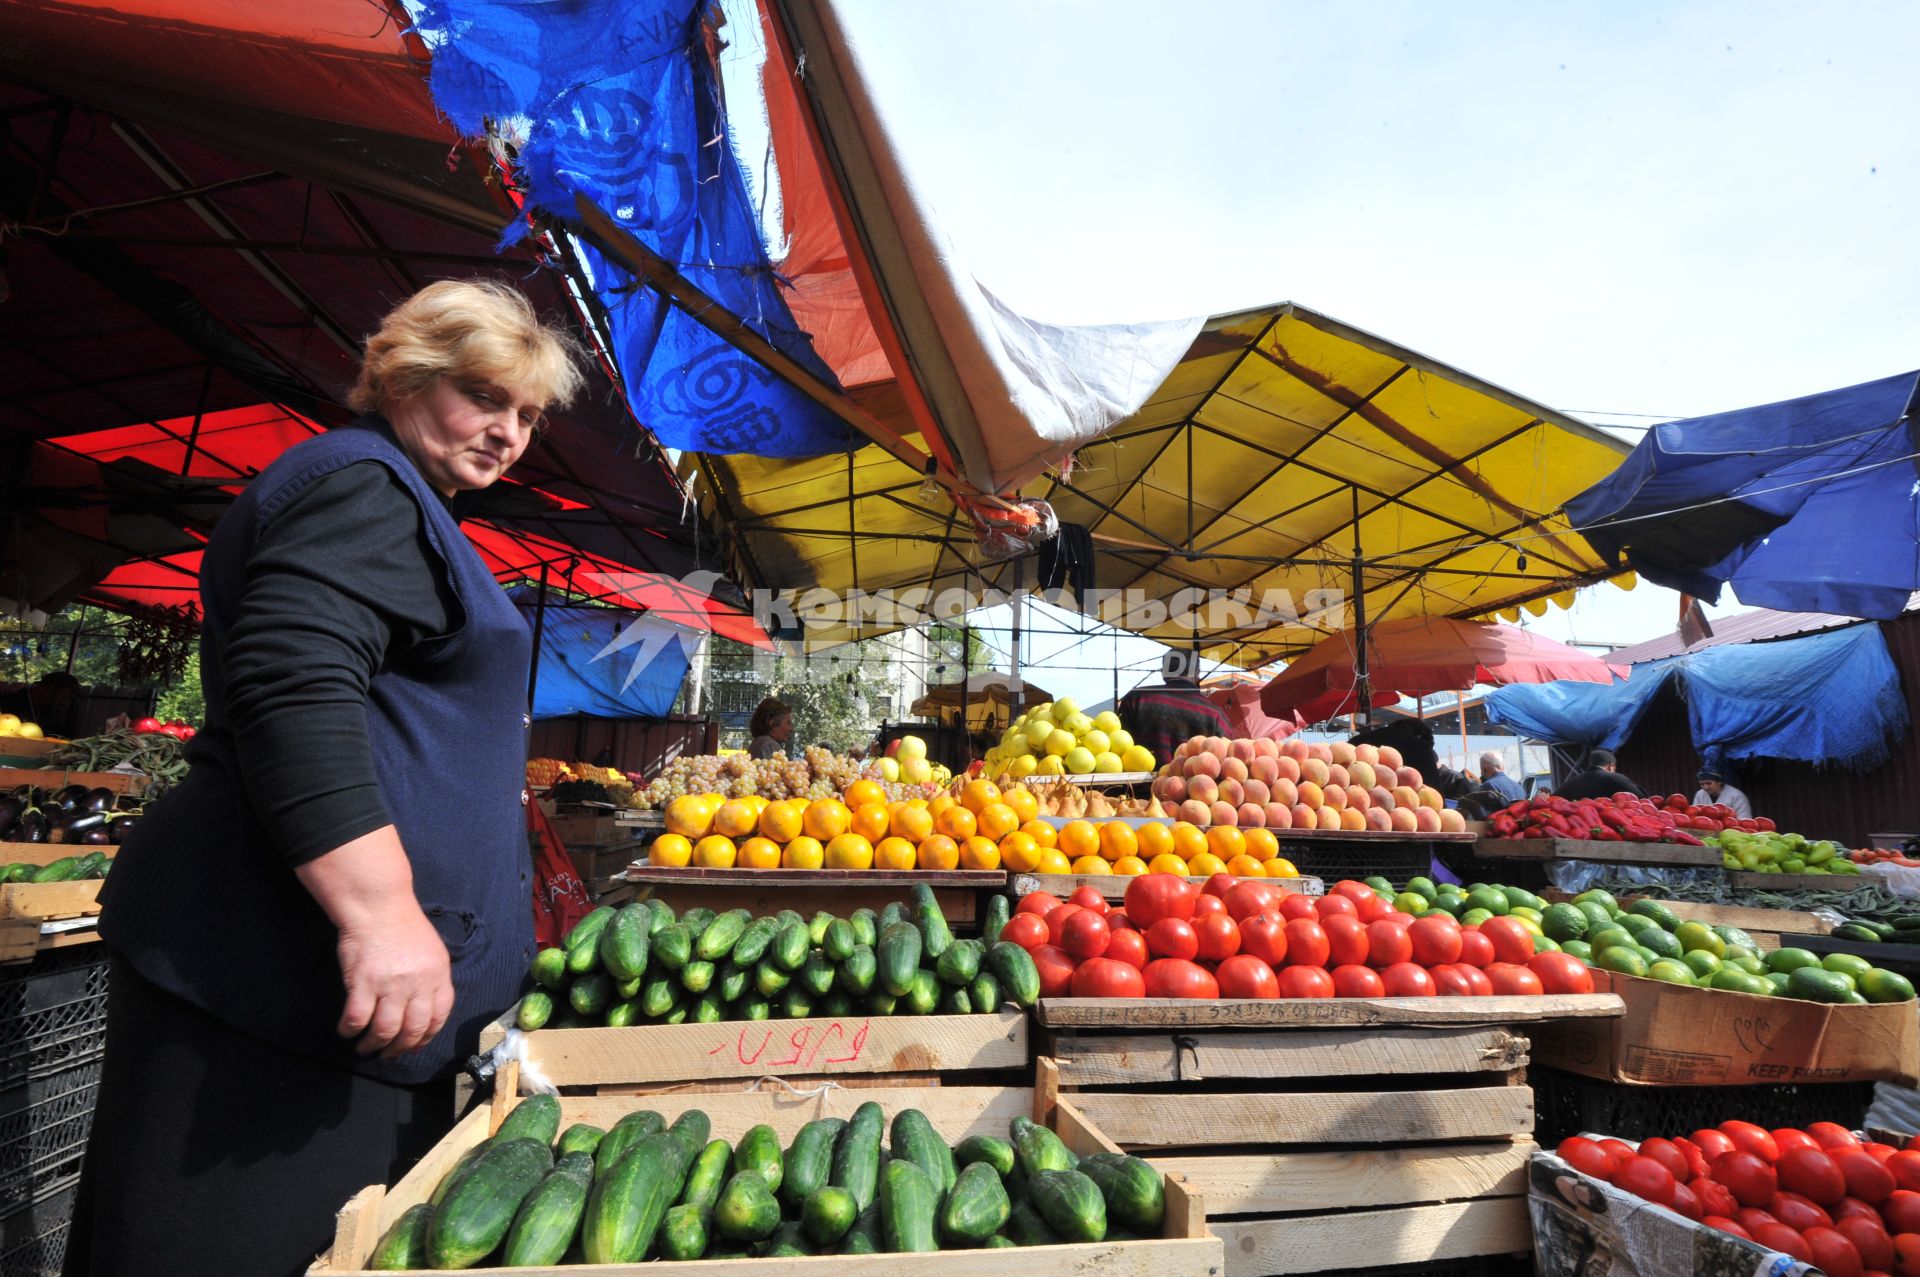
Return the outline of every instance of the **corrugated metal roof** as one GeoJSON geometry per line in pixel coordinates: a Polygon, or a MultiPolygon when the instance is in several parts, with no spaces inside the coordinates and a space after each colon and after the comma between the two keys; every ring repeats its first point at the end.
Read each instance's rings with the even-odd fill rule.
{"type": "MultiPolygon", "coordinates": [[[[1606,659],[1617,664],[1638,664],[1703,650],[1713,646],[1764,641],[1824,631],[1861,623],[1861,618],[1813,612],[1783,612],[1766,609],[1757,609],[1727,617],[1710,619],[1713,635],[1690,646],[1685,644],[1677,632],[1613,651],[1606,659]]],[[[1909,600],[1908,612],[1920,607],[1920,593],[1909,600]]]]}

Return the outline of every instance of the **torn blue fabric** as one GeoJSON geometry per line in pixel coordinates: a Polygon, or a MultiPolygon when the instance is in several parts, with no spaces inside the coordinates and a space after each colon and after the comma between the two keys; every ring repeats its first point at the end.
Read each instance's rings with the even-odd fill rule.
{"type": "MultiPolygon", "coordinates": [[[[560,605],[549,601],[544,614],[532,714],[537,719],[576,715],[620,719],[657,718],[669,715],[690,667],[691,656],[701,636],[668,622],[653,620],[640,613],[589,606],[560,605]]],[[[522,588],[507,591],[531,631],[535,627],[538,589],[522,588]]]]}

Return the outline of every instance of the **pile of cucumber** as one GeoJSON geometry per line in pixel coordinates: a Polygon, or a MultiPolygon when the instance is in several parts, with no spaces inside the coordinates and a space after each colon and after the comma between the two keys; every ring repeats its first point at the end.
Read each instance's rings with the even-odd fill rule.
{"type": "Polygon", "coordinates": [[[1890,922],[1864,918],[1852,918],[1832,930],[1831,937],[1866,943],[1901,944],[1920,944],[1920,914],[1895,916],[1890,922]]]}
{"type": "Polygon", "coordinates": [[[1092,1242],[1159,1237],[1165,1213],[1163,1176],[1143,1160],[1115,1153],[1078,1157],[1051,1131],[1021,1116],[1011,1120],[1007,1140],[977,1134],[950,1148],[918,1109],[899,1110],[889,1125],[878,1103],[861,1103],[850,1119],[826,1118],[806,1123],[784,1150],[772,1126],[755,1126],[734,1145],[711,1136],[708,1115],[692,1109],[670,1124],[652,1110],[630,1113],[607,1131],[579,1123],[560,1133],[561,1102],[549,1095],[523,1099],[495,1134],[456,1162],[429,1202],[406,1211],[379,1242],[368,1267],[379,1270],[472,1268],[498,1254],[503,1266],[907,1252],[1092,1242]]]}
{"type": "MultiPolygon", "coordinates": [[[[578,924],[559,947],[542,950],[531,965],[535,988],[524,995],[514,1013],[520,1029],[695,1023],[855,1015],[996,1013],[1003,1004],[1028,1008],[1040,997],[1039,974],[1029,953],[1014,943],[955,938],[930,888],[915,886],[911,903],[893,902],[878,914],[863,908],[844,918],[821,912],[809,920],[792,910],[756,919],[744,908],[723,913],[696,907],[679,915],[658,899],[596,909],[578,924]]],[[[982,935],[997,937],[1010,907],[1005,896],[994,896],[988,908],[982,935]]]]}
{"type": "Polygon", "coordinates": [[[43,865],[25,862],[0,865],[0,884],[60,882],[105,879],[112,863],[105,853],[93,852],[87,854],[63,857],[43,865]]]}

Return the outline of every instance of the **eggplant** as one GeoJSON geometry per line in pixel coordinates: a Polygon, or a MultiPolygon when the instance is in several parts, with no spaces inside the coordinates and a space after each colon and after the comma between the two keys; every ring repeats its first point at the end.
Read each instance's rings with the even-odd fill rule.
{"type": "Polygon", "coordinates": [[[111,843],[117,845],[121,844],[137,822],[135,817],[130,815],[121,815],[111,820],[108,825],[108,831],[111,843]]]}
{"type": "Polygon", "coordinates": [[[88,790],[80,805],[88,812],[101,813],[109,812],[113,809],[117,796],[114,791],[103,787],[88,790]]]}
{"type": "Polygon", "coordinates": [[[11,795],[0,799],[0,839],[5,839],[10,831],[16,827],[27,808],[26,802],[20,797],[11,795]]]}
{"type": "Polygon", "coordinates": [[[87,828],[78,840],[84,845],[93,846],[102,846],[111,845],[113,841],[108,828],[103,825],[87,828]]]}
{"type": "Polygon", "coordinates": [[[34,844],[44,844],[48,837],[48,822],[44,813],[38,808],[33,808],[23,814],[13,833],[13,841],[34,844]]]}
{"type": "Polygon", "coordinates": [[[89,830],[99,828],[105,830],[106,816],[101,813],[85,813],[67,817],[55,823],[50,831],[49,841],[56,843],[78,843],[89,830]]]}

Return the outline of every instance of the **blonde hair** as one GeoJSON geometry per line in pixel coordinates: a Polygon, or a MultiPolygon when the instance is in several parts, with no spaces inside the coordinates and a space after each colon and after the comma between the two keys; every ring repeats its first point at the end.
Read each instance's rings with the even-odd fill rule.
{"type": "Polygon", "coordinates": [[[542,322],[525,295],[509,285],[494,280],[437,281],[398,304],[367,340],[359,378],[348,397],[348,405],[357,412],[377,412],[426,391],[443,378],[476,377],[541,397],[546,407],[566,407],[585,383],[579,364],[580,347],[566,331],[542,322]]]}

